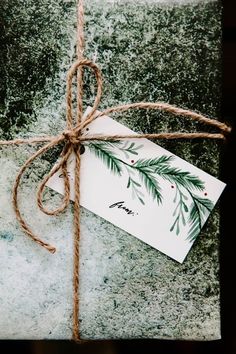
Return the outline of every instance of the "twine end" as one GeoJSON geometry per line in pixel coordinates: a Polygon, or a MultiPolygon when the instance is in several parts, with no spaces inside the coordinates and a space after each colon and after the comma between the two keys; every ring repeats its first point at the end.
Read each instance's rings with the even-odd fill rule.
{"type": "Polygon", "coordinates": [[[80,339],[80,337],[78,333],[74,334],[76,333],[73,333],[72,340],[77,344],[82,344],[84,342],[86,341],[80,339]]]}
{"type": "Polygon", "coordinates": [[[46,248],[50,253],[54,254],[56,252],[56,248],[52,246],[46,246],[46,248]]]}
{"type": "Polygon", "coordinates": [[[223,135],[224,135],[224,139],[225,141],[228,140],[228,139],[231,135],[232,131],[232,127],[229,125],[227,125],[225,124],[223,135]]]}

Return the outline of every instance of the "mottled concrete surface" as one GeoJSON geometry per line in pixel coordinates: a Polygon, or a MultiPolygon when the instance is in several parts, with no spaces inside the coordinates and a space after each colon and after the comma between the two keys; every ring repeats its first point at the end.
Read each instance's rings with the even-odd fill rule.
{"type": "MultiPolygon", "coordinates": [[[[80,329],[82,337],[87,339],[130,338],[153,338],[210,340],[220,338],[219,288],[218,276],[219,266],[218,255],[219,217],[217,209],[213,212],[206,227],[193,247],[186,261],[181,265],[86,210],[82,210],[82,228],[80,280],[80,329]]],[[[152,1],[127,2],[121,1],[96,0],[86,2],[86,54],[100,65],[104,76],[104,93],[102,107],[126,102],[163,100],[200,111],[215,117],[219,114],[220,78],[220,25],[221,11],[218,1],[193,1],[189,5],[184,1],[175,6],[152,1]]],[[[15,221],[11,205],[10,191],[16,173],[23,161],[34,151],[33,147],[1,148],[0,169],[0,338],[45,339],[69,339],[71,335],[72,291],[72,211],[54,219],[41,214],[35,206],[35,192],[38,181],[56,159],[56,151],[48,153],[34,164],[26,174],[20,198],[24,216],[40,236],[57,246],[58,252],[52,256],[36,245],[23,234],[15,221]]],[[[0,6],[2,21],[0,63],[0,126],[2,138],[26,137],[41,134],[54,134],[63,129],[65,116],[65,74],[73,60],[75,43],[75,1],[36,0],[2,0],[0,6]]],[[[114,117],[135,130],[144,132],[177,130],[188,131],[200,128],[195,124],[160,113],[137,111],[114,117]]],[[[174,153],[214,175],[218,175],[219,149],[216,143],[207,141],[193,142],[159,142],[174,153]]],[[[85,105],[93,103],[93,80],[86,74],[85,105]]],[[[48,190],[45,196],[46,203],[52,206],[59,202],[60,197],[48,190]]]]}

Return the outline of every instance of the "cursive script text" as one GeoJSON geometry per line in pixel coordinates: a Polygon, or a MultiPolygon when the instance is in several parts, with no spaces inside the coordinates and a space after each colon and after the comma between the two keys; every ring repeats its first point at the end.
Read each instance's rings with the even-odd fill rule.
{"type": "Polygon", "coordinates": [[[128,215],[132,215],[134,216],[135,214],[136,213],[124,205],[125,202],[124,201],[120,201],[118,202],[117,202],[109,206],[109,208],[116,208],[124,210],[128,215]]]}

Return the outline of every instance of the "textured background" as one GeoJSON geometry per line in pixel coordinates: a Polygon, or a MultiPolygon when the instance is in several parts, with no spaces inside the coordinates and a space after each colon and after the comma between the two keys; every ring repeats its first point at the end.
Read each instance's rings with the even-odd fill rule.
{"type": "MultiPolygon", "coordinates": [[[[184,264],[180,265],[101,219],[84,210],[82,214],[81,269],[81,335],[87,338],[156,338],[215,339],[220,337],[219,319],[218,244],[219,219],[217,210],[213,213],[208,224],[184,264]]],[[[220,105],[220,24],[221,10],[217,1],[195,2],[173,6],[166,6],[151,2],[127,3],[105,2],[101,0],[87,5],[86,16],[87,55],[98,62],[103,72],[105,84],[103,106],[139,100],[163,100],[198,110],[209,115],[219,116],[220,105]]],[[[1,250],[0,267],[1,300],[0,333],[2,338],[28,338],[32,339],[55,338],[71,338],[71,211],[59,219],[47,218],[32,207],[33,201],[32,191],[36,188],[37,181],[55,160],[56,152],[48,153],[27,173],[21,196],[23,211],[35,229],[48,240],[57,244],[58,253],[53,257],[37,247],[21,233],[14,220],[10,202],[10,188],[18,168],[33,149],[33,147],[1,150],[1,167],[4,172],[1,176],[0,234],[1,250]]],[[[1,89],[0,124],[2,137],[31,136],[56,132],[63,128],[64,119],[65,74],[74,56],[75,38],[75,1],[29,0],[16,2],[7,0],[1,3],[3,19],[1,62],[1,89]]],[[[217,143],[205,141],[201,142],[160,142],[165,147],[213,175],[217,175],[219,158],[217,143]]],[[[122,115],[121,121],[137,131],[150,132],[154,130],[195,130],[197,126],[162,114],[137,112],[122,115]]],[[[87,74],[85,104],[92,104],[93,81],[87,74]]],[[[49,193],[45,197],[48,204],[53,204],[60,198],[49,193]]]]}

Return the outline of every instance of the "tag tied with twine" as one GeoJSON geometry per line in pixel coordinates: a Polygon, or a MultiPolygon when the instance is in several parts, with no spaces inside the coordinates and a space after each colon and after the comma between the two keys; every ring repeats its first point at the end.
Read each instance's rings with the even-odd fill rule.
{"type": "Polygon", "coordinates": [[[74,205],[74,217],[73,222],[74,226],[73,265],[73,340],[80,341],[79,328],[79,253],[80,231],[80,150],[82,142],[95,140],[106,141],[111,141],[119,139],[145,138],[166,139],[194,139],[198,138],[217,139],[225,140],[227,134],[231,133],[231,127],[214,119],[207,118],[201,114],[166,103],[160,102],[141,102],[122,105],[105,109],[103,112],[97,113],[102,93],[102,76],[99,67],[92,61],[84,58],[84,17],[83,0],[78,0],[77,43],[77,60],[70,68],[67,75],[66,102],[66,129],[61,133],[56,136],[37,137],[28,139],[18,139],[7,141],[4,140],[0,141],[0,146],[10,146],[14,145],[46,143],[26,161],[17,174],[13,188],[13,206],[16,218],[23,230],[32,240],[53,254],[56,250],[55,247],[44,241],[30,228],[24,219],[19,208],[18,201],[18,191],[22,176],[26,170],[33,162],[37,158],[59,144],[63,143],[63,146],[59,161],[43,179],[39,187],[37,194],[37,202],[38,206],[42,212],[53,217],[65,211],[69,204],[70,198],[70,184],[67,172],[67,164],[72,151],[75,155],[75,169],[74,188],[75,192],[74,205]],[[183,133],[179,132],[173,133],[163,133],[120,135],[83,135],[83,129],[96,119],[117,112],[123,112],[132,109],[159,110],[178,116],[189,118],[220,130],[220,133],[183,133]],[[46,183],[61,168],[64,185],[64,194],[61,205],[56,210],[49,210],[43,205],[42,198],[46,183]],[[83,97],[83,68],[86,67],[93,71],[97,84],[97,91],[94,103],[92,109],[82,121],[83,109],[82,99],[83,97]],[[77,75],[77,114],[76,121],[74,124],[72,100],[72,82],[75,75],[77,75]]]}

